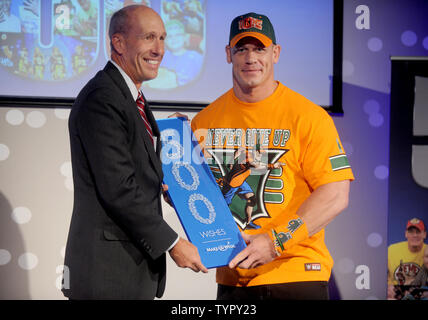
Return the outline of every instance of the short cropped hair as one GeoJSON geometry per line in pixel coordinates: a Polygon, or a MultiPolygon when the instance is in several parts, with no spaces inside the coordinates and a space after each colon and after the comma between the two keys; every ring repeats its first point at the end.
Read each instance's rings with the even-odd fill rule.
{"type": "Polygon", "coordinates": [[[112,36],[117,33],[123,34],[126,35],[129,29],[129,24],[130,16],[129,12],[133,10],[140,5],[132,5],[125,7],[117,11],[112,15],[109,26],[109,34],[111,51],[115,50],[112,44],[112,36]]]}

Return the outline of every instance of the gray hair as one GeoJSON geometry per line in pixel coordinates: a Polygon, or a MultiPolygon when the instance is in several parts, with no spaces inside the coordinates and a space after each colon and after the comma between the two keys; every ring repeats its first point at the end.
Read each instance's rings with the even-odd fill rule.
{"type": "Polygon", "coordinates": [[[117,33],[123,34],[126,35],[129,30],[129,27],[130,13],[138,7],[142,6],[140,5],[129,5],[131,6],[124,7],[121,9],[117,11],[112,15],[109,26],[109,34],[111,51],[115,50],[112,44],[112,36],[117,33]]]}

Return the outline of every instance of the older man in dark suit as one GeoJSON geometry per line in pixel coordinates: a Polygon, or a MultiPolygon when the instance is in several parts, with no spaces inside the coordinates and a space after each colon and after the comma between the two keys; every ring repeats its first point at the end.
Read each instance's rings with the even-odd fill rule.
{"type": "Polygon", "coordinates": [[[159,155],[160,150],[159,131],[152,113],[140,90],[142,82],[156,78],[164,52],[165,28],[159,15],[150,8],[139,5],[122,8],[112,16],[109,32],[112,50],[110,62],[82,89],[72,108],[69,125],[74,187],[74,206],[66,250],[65,264],[69,269],[70,287],[63,289],[63,294],[71,299],[151,299],[162,296],[165,286],[166,259],[164,254],[168,251],[178,266],[190,268],[195,271],[208,272],[201,262],[196,246],[178,236],[162,218],[161,200],[163,175],[159,155]]]}

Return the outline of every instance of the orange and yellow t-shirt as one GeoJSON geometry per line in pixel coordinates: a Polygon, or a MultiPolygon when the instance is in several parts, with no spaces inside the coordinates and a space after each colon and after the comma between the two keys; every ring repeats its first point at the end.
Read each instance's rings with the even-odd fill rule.
{"type": "MultiPolygon", "coordinates": [[[[332,119],[325,110],[278,82],[278,87],[272,95],[260,102],[248,103],[240,101],[231,89],[195,116],[192,122],[192,128],[202,148],[216,180],[222,182],[221,188],[234,218],[240,228],[249,234],[270,233],[272,229],[279,231],[284,229],[289,221],[296,216],[297,210],[317,187],[332,182],[354,179],[348,160],[332,119]],[[252,162],[246,164],[251,172],[241,185],[227,185],[226,177],[237,161],[236,153],[239,148],[244,148],[251,156],[239,158],[252,162]],[[252,207],[251,222],[247,221],[248,204],[252,207]],[[255,194],[252,198],[246,195],[255,194]]],[[[272,262],[250,270],[222,268],[217,269],[217,282],[224,285],[247,286],[304,281],[328,281],[333,263],[332,258],[324,242],[324,229],[316,234],[288,248],[272,262]]]]}

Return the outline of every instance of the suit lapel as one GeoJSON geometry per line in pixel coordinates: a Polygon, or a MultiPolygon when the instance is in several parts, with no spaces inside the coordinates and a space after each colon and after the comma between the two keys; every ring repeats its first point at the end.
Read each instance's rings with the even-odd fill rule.
{"type": "MultiPolygon", "coordinates": [[[[134,113],[137,119],[137,130],[141,133],[147,151],[157,174],[162,181],[163,177],[162,166],[160,160],[160,141],[159,137],[160,135],[159,130],[154,117],[148,105],[146,114],[152,126],[154,135],[158,136],[157,143],[157,147],[156,152],[145,127],[142,121],[141,116],[138,111],[136,104],[126,83],[119,71],[111,62],[108,62],[104,70],[107,74],[108,73],[115,83],[120,89],[126,99],[127,103],[134,113]]],[[[143,97],[145,102],[147,102],[143,95],[143,97]]]]}

